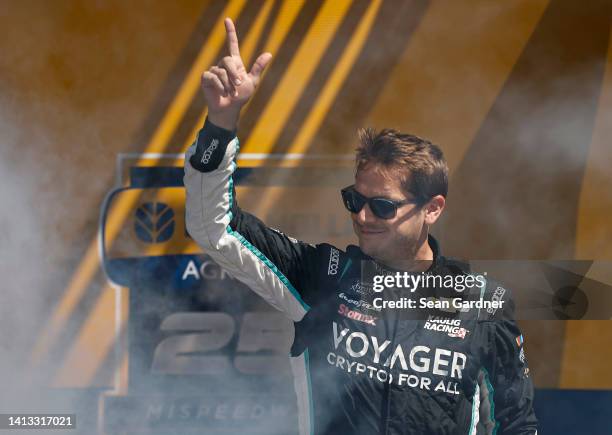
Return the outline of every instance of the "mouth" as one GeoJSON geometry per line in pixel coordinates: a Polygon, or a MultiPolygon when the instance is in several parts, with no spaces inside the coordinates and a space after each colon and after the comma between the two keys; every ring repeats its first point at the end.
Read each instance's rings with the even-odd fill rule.
{"type": "Polygon", "coordinates": [[[367,228],[357,227],[357,230],[358,234],[365,236],[374,236],[382,234],[386,232],[387,231],[383,229],[367,228]]]}

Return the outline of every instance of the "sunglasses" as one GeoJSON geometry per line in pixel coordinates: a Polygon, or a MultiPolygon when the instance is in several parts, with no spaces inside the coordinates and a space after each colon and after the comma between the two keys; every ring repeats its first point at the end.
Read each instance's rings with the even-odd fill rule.
{"type": "Polygon", "coordinates": [[[416,204],[417,200],[412,200],[396,201],[381,197],[368,198],[355,190],[354,185],[351,185],[341,190],[344,207],[351,213],[356,213],[360,212],[367,202],[370,208],[370,209],[375,216],[382,219],[391,219],[395,217],[397,212],[398,207],[411,203],[416,204]]]}

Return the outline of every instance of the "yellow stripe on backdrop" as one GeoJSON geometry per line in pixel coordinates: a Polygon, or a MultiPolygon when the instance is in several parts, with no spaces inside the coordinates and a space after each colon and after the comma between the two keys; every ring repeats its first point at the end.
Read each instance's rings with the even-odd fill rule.
{"type": "Polygon", "coordinates": [[[336,65],[333,71],[316,100],[311,111],[306,118],[288,152],[297,154],[306,152],[311,141],[329,110],[345,80],[350,72],[366,41],[381,5],[382,0],[373,0],[368,7],[357,28],[336,65]]]}
{"type": "Polygon", "coordinates": [[[169,141],[183,117],[193,98],[200,87],[201,73],[215,61],[215,57],[225,42],[225,29],[223,21],[223,17],[236,17],[242,10],[247,0],[234,0],[229,2],[214,26],[211,33],[210,37],[202,47],[185,80],[179,91],[176,95],[167,112],[157,128],[146,151],[151,153],[158,152],[163,152],[167,147],[169,141]]]}
{"type": "MultiPolygon", "coordinates": [[[[304,91],[344,18],[349,11],[353,2],[346,0],[327,0],[320,8],[313,22],[310,26],[299,47],[270,98],[256,124],[246,144],[242,146],[242,153],[261,153],[266,154],[271,152],[293,109],[298,103],[304,91]]],[[[263,217],[271,205],[279,196],[281,192],[273,193],[271,189],[250,211],[256,215],[263,217]]],[[[242,195],[249,196],[249,187],[243,190],[242,195]]]]}
{"type": "MultiPolygon", "coordinates": [[[[274,0],[266,0],[249,31],[243,40],[239,34],[240,51],[245,67],[249,69],[254,59],[254,51],[261,36],[266,22],[274,4],[274,0]]],[[[284,22],[285,15],[289,14],[290,23],[292,24],[304,1],[293,1],[291,2],[286,2],[276,23],[284,22]]],[[[184,151],[193,143],[198,132],[202,127],[207,114],[207,107],[205,107],[196,122],[191,132],[188,136],[186,142],[183,146],[184,151]]],[[[274,51],[271,49],[265,49],[274,53],[275,50],[285,37],[290,27],[285,27],[285,32],[280,35],[276,35],[278,39],[278,44],[273,47],[274,51]]]]}
{"type": "Polygon", "coordinates": [[[98,369],[112,348],[118,336],[116,336],[114,312],[116,307],[115,290],[111,285],[106,285],[102,289],[92,310],[84,322],[77,338],[67,353],[63,362],[51,385],[53,387],[76,388],[90,386],[98,369]]]}
{"type": "Polygon", "coordinates": [[[264,109],[247,142],[241,149],[246,153],[269,153],[274,145],[293,109],[300,99],[316,68],[334,36],[343,19],[349,10],[352,2],[348,0],[328,0],[322,6],[276,88],[264,109]]]}
{"type": "MultiPolygon", "coordinates": [[[[612,263],[612,224],[610,217],[612,210],[612,194],[610,190],[612,183],[612,173],[609,166],[612,161],[612,149],[609,138],[612,137],[612,125],[610,121],[612,113],[612,31],[609,40],[606,67],[587,165],[583,180],[578,215],[576,247],[576,258],[606,260],[612,263]]],[[[612,389],[612,375],[609,370],[612,359],[612,320],[601,321],[566,321],[565,347],[561,367],[560,388],[587,388],[612,389]]],[[[612,270],[591,270],[587,277],[608,283],[612,283],[612,270]]],[[[597,263],[593,269],[602,268],[597,263]]]]}
{"type": "MultiPolygon", "coordinates": [[[[234,18],[240,14],[245,4],[245,0],[230,0],[218,18],[218,24],[214,28],[209,38],[202,47],[179,91],[169,107],[153,135],[149,144],[144,152],[153,153],[161,153],[167,148],[169,139],[175,131],[187,108],[191,99],[199,87],[200,74],[204,67],[212,63],[214,55],[219,51],[225,40],[225,31],[222,19],[227,16],[234,18]]],[[[77,268],[53,313],[47,325],[42,329],[34,346],[30,358],[30,366],[33,370],[38,366],[53,344],[57,341],[59,334],[82,297],[95,274],[99,269],[99,261],[97,249],[97,238],[93,238],[83,259],[77,268]]],[[[128,215],[134,207],[134,203],[125,203],[118,207],[118,212],[108,217],[107,233],[111,240],[115,238],[128,215]]]]}
{"type": "MultiPolygon", "coordinates": [[[[360,21],[358,26],[338,61],[298,132],[294,141],[287,152],[291,154],[302,154],[307,152],[313,138],[323,121],[360,53],[369,35],[383,0],[373,0],[368,7],[360,21]]],[[[267,193],[252,211],[255,215],[262,216],[270,210],[278,200],[282,193],[280,190],[267,193]]],[[[294,161],[297,166],[299,161],[294,161]]]]}
{"type": "Polygon", "coordinates": [[[115,388],[115,392],[119,394],[126,394],[128,387],[128,352],[129,338],[127,333],[127,329],[129,320],[129,302],[130,288],[116,288],[119,294],[115,301],[120,304],[119,310],[117,310],[115,319],[116,323],[115,327],[118,332],[117,335],[121,341],[116,343],[117,348],[116,361],[114,369],[114,378],[113,383],[115,388]]]}
{"type": "Polygon", "coordinates": [[[391,127],[425,137],[441,145],[445,153],[451,172],[458,166],[523,50],[547,6],[549,0],[525,0],[509,2],[471,1],[468,8],[464,2],[448,0],[432,2],[413,34],[405,50],[366,119],[366,124],[380,128],[391,127]]]}

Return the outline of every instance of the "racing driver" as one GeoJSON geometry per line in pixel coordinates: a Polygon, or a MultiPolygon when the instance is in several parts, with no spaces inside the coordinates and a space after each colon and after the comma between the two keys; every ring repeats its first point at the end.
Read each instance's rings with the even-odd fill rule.
{"type": "Polygon", "coordinates": [[[448,184],[448,169],[440,149],[425,139],[391,130],[361,130],[356,158],[355,184],[341,190],[341,198],[350,215],[360,246],[348,246],[344,251],[328,244],[311,245],[284,235],[238,207],[232,179],[239,146],[236,131],[241,108],[251,98],[272,55],[261,53],[248,73],[242,62],[235,26],[229,18],[225,20],[229,54],[202,74],[202,85],[208,108],[208,119],[186,156],[184,181],[187,191],[186,217],[188,232],[217,263],[290,318],[296,327],[290,358],[298,404],[299,434],[537,434],[537,422],[533,409],[533,387],[525,359],[522,336],[514,320],[510,291],[488,280],[461,293],[447,288],[385,289],[385,297],[407,295],[428,297],[435,302],[456,296],[507,302],[502,309],[431,309],[417,315],[418,310],[381,309],[372,302],[377,295],[368,284],[369,273],[389,277],[404,271],[413,275],[464,278],[472,275],[467,264],[441,256],[439,245],[428,231],[444,210],[448,184]]]}

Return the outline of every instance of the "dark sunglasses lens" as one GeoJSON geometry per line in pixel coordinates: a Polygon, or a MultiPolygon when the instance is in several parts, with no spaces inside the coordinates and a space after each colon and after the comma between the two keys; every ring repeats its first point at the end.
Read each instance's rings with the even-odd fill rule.
{"type": "Polygon", "coordinates": [[[370,200],[370,204],[373,214],[382,219],[389,219],[393,218],[396,214],[396,205],[392,202],[384,199],[377,198],[370,200]]]}
{"type": "Polygon", "coordinates": [[[365,203],[354,191],[350,190],[342,191],[342,196],[343,202],[347,210],[352,213],[358,213],[363,207],[365,203]]]}

